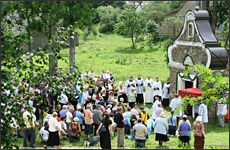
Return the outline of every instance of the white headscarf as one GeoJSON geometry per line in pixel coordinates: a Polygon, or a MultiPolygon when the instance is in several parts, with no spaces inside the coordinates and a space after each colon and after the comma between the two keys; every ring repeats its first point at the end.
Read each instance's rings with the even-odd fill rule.
{"type": "Polygon", "coordinates": [[[123,85],[123,81],[120,81],[119,83],[119,87],[122,83],[123,85]]]}
{"type": "Polygon", "coordinates": [[[196,121],[198,121],[202,122],[202,116],[198,116],[196,119],[196,121]]]}

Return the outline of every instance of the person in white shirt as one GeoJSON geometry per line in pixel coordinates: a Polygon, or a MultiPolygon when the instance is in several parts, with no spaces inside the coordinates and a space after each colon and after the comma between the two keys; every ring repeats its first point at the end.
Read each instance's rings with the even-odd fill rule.
{"type": "Polygon", "coordinates": [[[144,102],[143,91],[144,80],[142,79],[140,74],[138,74],[138,76],[135,80],[136,91],[137,95],[136,102],[139,103],[143,103],[144,102]]]}
{"type": "Polygon", "coordinates": [[[132,116],[132,114],[136,115],[137,120],[139,118],[139,114],[137,110],[137,105],[134,104],[133,108],[131,110],[131,115],[129,116],[132,116]]]}
{"type": "Polygon", "coordinates": [[[72,113],[74,112],[74,108],[72,107],[70,107],[68,112],[66,114],[66,121],[67,127],[68,137],[70,137],[70,132],[69,127],[73,121],[73,117],[72,113]]]}
{"type": "Polygon", "coordinates": [[[151,77],[150,74],[146,80],[145,79],[145,84],[144,85],[146,90],[145,91],[145,103],[153,103],[153,96],[154,92],[153,87],[154,83],[152,79],[149,77],[151,77]]]}
{"type": "Polygon", "coordinates": [[[84,77],[89,78],[90,76],[88,72],[88,71],[87,69],[84,75],[84,77]]]}
{"type": "Polygon", "coordinates": [[[111,112],[112,105],[110,103],[107,107],[106,111],[109,115],[111,112]]]}
{"type": "Polygon", "coordinates": [[[217,106],[217,115],[220,127],[224,127],[225,124],[224,123],[225,118],[224,117],[227,113],[227,104],[224,103],[224,100],[226,99],[222,98],[218,101],[217,106]]]}
{"type": "Polygon", "coordinates": [[[204,125],[205,131],[207,130],[208,116],[208,110],[206,105],[203,99],[202,102],[200,106],[199,107],[199,115],[202,116],[202,121],[204,125]]]}
{"type": "MultiPolygon", "coordinates": [[[[178,107],[179,107],[180,104],[182,104],[182,102],[178,95],[176,93],[173,100],[172,98],[171,104],[170,102],[171,111],[173,111],[178,107]]],[[[177,125],[178,125],[180,117],[182,116],[182,111],[180,108],[177,114],[175,114],[175,116],[177,119],[177,125]]]]}
{"type": "Polygon", "coordinates": [[[65,105],[69,104],[68,98],[63,92],[61,88],[61,95],[58,96],[57,101],[58,99],[60,106],[61,104],[61,108],[64,104],[65,105]]]}
{"type": "Polygon", "coordinates": [[[44,122],[44,125],[40,130],[38,134],[38,138],[40,138],[41,139],[43,144],[46,144],[47,140],[48,142],[49,132],[48,130],[49,126],[48,121],[44,122]]]}
{"type": "Polygon", "coordinates": [[[91,73],[89,74],[90,78],[94,78],[95,76],[94,70],[92,69],[91,68],[91,73]]]}
{"type": "Polygon", "coordinates": [[[82,95],[81,104],[85,105],[87,100],[88,100],[89,92],[88,93],[89,87],[89,86],[87,83],[85,86],[85,91],[83,91],[82,95]]]}
{"type": "Polygon", "coordinates": [[[164,83],[163,90],[163,98],[162,105],[165,107],[169,105],[169,98],[170,84],[170,78],[168,78],[166,83],[164,83]]]}
{"type": "Polygon", "coordinates": [[[108,82],[110,79],[110,74],[109,70],[107,70],[106,79],[108,82]]]}
{"type": "Polygon", "coordinates": [[[106,75],[103,69],[102,72],[100,76],[100,80],[104,80],[103,81],[106,79],[106,75]]]}
{"type": "Polygon", "coordinates": [[[131,77],[130,75],[129,80],[127,80],[125,84],[126,89],[126,93],[127,97],[128,95],[131,90],[131,88],[133,88],[134,87],[135,89],[135,82],[132,78],[132,75],[131,77]]]}
{"type": "Polygon", "coordinates": [[[48,128],[49,132],[49,136],[47,141],[45,145],[44,146],[45,149],[47,149],[47,145],[50,146],[57,147],[55,148],[60,148],[59,145],[60,145],[59,134],[58,135],[59,130],[57,118],[58,114],[55,112],[53,112],[52,117],[49,118],[49,130],[48,128]]]}
{"type": "Polygon", "coordinates": [[[158,95],[160,100],[162,100],[162,85],[160,80],[159,82],[159,77],[154,78],[157,80],[154,82],[154,99],[155,101],[155,96],[158,95]]]}

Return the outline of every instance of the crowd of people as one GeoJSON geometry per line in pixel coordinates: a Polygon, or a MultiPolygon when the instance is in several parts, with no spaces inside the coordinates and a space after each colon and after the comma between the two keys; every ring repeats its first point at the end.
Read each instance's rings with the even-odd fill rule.
{"type": "MultiPolygon", "coordinates": [[[[24,130],[24,144],[25,148],[29,139],[30,147],[34,147],[36,137],[35,130],[35,126],[41,127],[37,136],[42,139],[45,148],[49,146],[60,148],[60,140],[68,140],[71,142],[78,142],[83,134],[83,130],[86,137],[85,145],[91,146],[100,142],[101,149],[111,149],[111,137],[117,136],[117,147],[125,147],[124,138],[129,139],[135,139],[135,147],[144,147],[146,141],[153,131],[156,135],[155,140],[158,141],[160,146],[165,142],[169,141],[169,137],[174,136],[178,134],[180,139],[184,144],[188,144],[191,137],[191,125],[185,114],[184,116],[181,109],[176,111],[176,109],[182,102],[178,95],[169,103],[170,79],[168,78],[166,83],[162,86],[158,76],[154,82],[149,75],[145,81],[139,73],[135,81],[131,75],[124,85],[122,80],[117,88],[115,85],[115,79],[108,69],[106,74],[103,69],[101,75],[95,75],[93,68],[90,73],[87,71],[78,78],[76,83],[74,79],[70,80],[67,78],[61,79],[62,77],[57,70],[55,78],[63,83],[62,84],[51,87],[45,81],[38,84],[30,82],[26,78],[20,83],[11,80],[15,88],[14,94],[24,95],[22,93],[29,93],[20,98],[28,100],[28,104],[20,107],[24,121],[26,126],[24,130]],[[146,111],[142,103],[151,103],[153,112],[151,117],[146,111]],[[166,118],[162,106],[171,108],[171,115],[166,118]],[[42,125],[39,124],[39,120],[42,120],[42,125]],[[28,96],[31,94],[35,96],[28,96]],[[21,90],[19,86],[23,88],[21,90]],[[27,87],[28,91],[25,90],[27,87]]],[[[198,106],[198,112],[196,116],[193,128],[194,139],[194,147],[199,149],[203,148],[204,144],[206,126],[208,119],[207,107],[204,102],[198,106]]],[[[10,91],[3,87],[2,94],[10,95],[10,91]]],[[[223,115],[222,111],[217,113],[223,115]]]]}

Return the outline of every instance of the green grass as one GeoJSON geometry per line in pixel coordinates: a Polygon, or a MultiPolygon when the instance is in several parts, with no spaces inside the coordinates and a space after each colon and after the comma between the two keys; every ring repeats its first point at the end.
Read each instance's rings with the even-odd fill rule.
{"type": "MultiPolygon", "coordinates": [[[[205,143],[204,149],[228,149],[229,147],[229,128],[227,127],[222,128],[218,127],[218,123],[215,125],[209,123],[207,129],[205,143]]],[[[155,134],[152,132],[146,142],[146,147],[145,145],[144,149],[179,149],[178,144],[178,138],[176,137],[171,137],[169,141],[165,143],[164,142],[162,147],[158,147],[158,143],[159,142],[155,141],[155,134]]],[[[61,147],[79,147],[79,148],[83,146],[84,139],[86,139],[86,135],[85,137],[84,132],[83,130],[83,136],[81,136],[80,141],[75,143],[70,143],[69,140],[61,140],[61,147]]],[[[126,139],[125,140],[126,149],[135,149],[135,141],[126,139]]],[[[117,138],[116,136],[111,139],[112,148],[115,149],[117,148],[117,138]]],[[[148,104],[144,105],[146,111],[148,112],[151,117],[152,114],[152,108],[151,110],[152,105],[148,104]]],[[[170,109],[171,108],[167,107],[163,109],[167,117],[170,115],[170,109]]],[[[35,147],[42,147],[40,139],[36,139],[35,147]]],[[[16,142],[21,148],[23,145],[23,139],[21,138],[16,141],[16,142]]],[[[194,141],[193,134],[190,143],[191,149],[195,149],[193,145],[194,141]]],[[[93,148],[100,148],[100,143],[96,144],[98,145],[93,146],[93,148]]],[[[190,119],[191,124],[193,124],[191,118],[190,119]]],[[[38,134],[38,129],[36,129],[36,130],[38,134]]],[[[114,134],[117,135],[117,133],[114,134]]],[[[87,148],[89,147],[84,147],[87,148]]]]}
{"type": "MultiPolygon", "coordinates": [[[[98,75],[100,75],[102,70],[110,70],[113,74],[116,80],[116,84],[117,86],[119,81],[126,81],[131,74],[136,79],[138,73],[142,74],[142,78],[146,79],[149,74],[154,78],[159,75],[161,81],[166,81],[167,77],[169,77],[169,70],[165,61],[165,57],[166,51],[163,51],[164,47],[164,42],[161,42],[161,45],[158,43],[151,48],[145,43],[138,43],[136,49],[131,49],[131,40],[128,38],[124,38],[120,36],[113,34],[107,34],[109,35],[102,34],[101,38],[89,36],[87,41],[80,40],[80,44],[76,49],[76,53],[75,57],[76,61],[76,64],[83,73],[85,73],[85,70],[89,70],[94,69],[94,72],[98,75]]],[[[69,50],[68,48],[61,52],[68,62],[69,56],[69,50]]],[[[62,61],[59,61],[58,66],[60,68],[69,68],[68,64],[62,61]]]]}

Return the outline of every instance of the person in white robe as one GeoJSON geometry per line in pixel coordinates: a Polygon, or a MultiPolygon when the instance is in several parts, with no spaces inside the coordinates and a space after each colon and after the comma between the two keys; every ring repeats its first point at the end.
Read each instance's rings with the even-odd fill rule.
{"type": "Polygon", "coordinates": [[[164,83],[163,90],[163,98],[162,105],[165,107],[169,105],[169,97],[170,83],[170,78],[168,78],[166,83],[164,83]]]}
{"type": "Polygon", "coordinates": [[[143,103],[144,102],[143,91],[144,80],[142,79],[140,74],[137,75],[139,76],[135,79],[136,91],[137,95],[136,102],[139,103],[143,103]]]}
{"type": "Polygon", "coordinates": [[[132,90],[130,89],[134,87],[135,89],[135,82],[132,78],[132,75],[131,77],[130,75],[129,80],[127,80],[125,84],[126,90],[126,95],[128,95],[128,93],[132,90]]]}
{"type": "Polygon", "coordinates": [[[224,125],[225,118],[226,113],[227,115],[227,104],[224,103],[224,100],[226,99],[222,98],[218,101],[217,106],[217,115],[219,123],[219,124],[220,127],[224,127],[225,123],[224,125]]]}
{"type": "Polygon", "coordinates": [[[162,104],[161,103],[158,96],[156,96],[156,101],[153,103],[152,108],[153,112],[152,113],[152,117],[155,122],[156,117],[157,119],[156,113],[155,113],[158,107],[158,104],[162,104]]]}
{"type": "MultiPolygon", "coordinates": [[[[177,106],[178,108],[181,103],[182,105],[182,101],[176,93],[173,100],[172,98],[171,104],[170,102],[171,111],[175,111],[176,108],[177,110],[177,106]]],[[[179,122],[179,120],[182,115],[182,111],[183,110],[179,109],[178,113],[174,115],[177,119],[177,125],[179,122]]]]}
{"type": "Polygon", "coordinates": [[[202,116],[202,121],[204,125],[205,131],[207,130],[208,116],[208,110],[206,105],[203,99],[202,102],[200,106],[199,107],[199,115],[202,116]]]}
{"type": "Polygon", "coordinates": [[[150,77],[150,76],[149,74],[148,79],[145,80],[145,84],[144,85],[146,90],[145,91],[145,103],[153,103],[153,96],[154,92],[153,87],[154,82],[153,81],[150,77]]]}
{"type": "Polygon", "coordinates": [[[160,80],[159,82],[159,77],[154,78],[157,80],[154,82],[154,99],[155,101],[155,96],[158,95],[161,101],[162,99],[162,85],[160,80]]]}
{"type": "Polygon", "coordinates": [[[123,98],[124,99],[124,103],[127,103],[127,98],[125,89],[123,85],[123,81],[121,81],[119,82],[118,91],[118,100],[120,103],[120,98],[123,98]]]}

